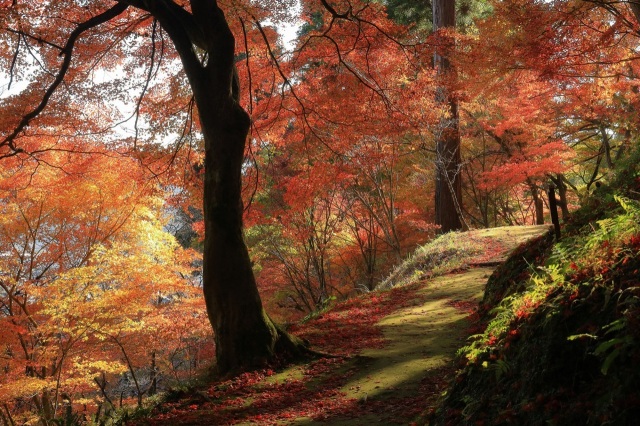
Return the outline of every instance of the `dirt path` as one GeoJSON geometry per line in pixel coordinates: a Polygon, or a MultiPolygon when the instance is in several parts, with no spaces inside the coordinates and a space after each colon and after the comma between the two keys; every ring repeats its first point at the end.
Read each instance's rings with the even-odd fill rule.
{"type": "MultiPolygon", "coordinates": [[[[482,238],[491,238],[500,249],[489,259],[483,259],[465,272],[438,277],[424,282],[416,295],[421,302],[417,305],[399,310],[378,322],[387,343],[384,347],[365,349],[353,362],[358,371],[339,389],[349,397],[356,398],[361,405],[374,404],[378,401],[391,398],[395,400],[414,397],[417,393],[426,391],[425,385],[439,387],[438,376],[443,373],[442,369],[450,365],[457,349],[463,346],[469,334],[470,316],[481,299],[488,278],[499,264],[520,244],[545,233],[550,229],[546,226],[529,226],[525,227],[506,227],[474,231],[475,236],[482,238]]],[[[344,425],[387,424],[393,422],[404,423],[403,414],[392,409],[382,413],[371,413],[355,418],[332,418],[329,424],[344,425]]],[[[298,419],[294,424],[323,424],[305,419],[298,419]]],[[[430,389],[432,395],[437,394],[438,389],[430,389]]]]}

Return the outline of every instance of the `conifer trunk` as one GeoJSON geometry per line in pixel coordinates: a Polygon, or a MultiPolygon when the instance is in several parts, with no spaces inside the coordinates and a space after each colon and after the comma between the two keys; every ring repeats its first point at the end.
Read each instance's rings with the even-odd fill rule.
{"type": "MultiPolygon", "coordinates": [[[[461,200],[462,200],[460,171],[461,161],[457,101],[451,96],[447,87],[447,80],[453,76],[450,61],[437,50],[434,56],[434,66],[440,81],[437,90],[436,101],[450,110],[448,116],[441,119],[436,136],[436,174],[435,207],[436,224],[441,225],[440,232],[444,233],[462,229],[461,217],[462,209],[461,200]]],[[[434,32],[446,27],[455,27],[455,0],[432,0],[433,14],[433,28],[434,32]]]]}

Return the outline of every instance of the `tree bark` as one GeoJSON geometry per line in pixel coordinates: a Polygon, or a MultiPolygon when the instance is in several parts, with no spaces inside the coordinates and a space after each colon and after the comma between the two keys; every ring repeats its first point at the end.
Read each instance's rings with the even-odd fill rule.
{"type": "Polygon", "coordinates": [[[550,179],[558,190],[559,201],[556,203],[560,206],[563,220],[568,220],[570,213],[568,206],[567,194],[568,190],[567,184],[565,182],[565,178],[563,174],[557,174],[556,176],[550,175],[550,179]]]}
{"type": "MultiPolygon", "coordinates": [[[[452,72],[450,61],[443,55],[437,51],[434,55],[434,66],[440,79],[440,85],[437,89],[437,102],[449,108],[449,116],[442,118],[436,136],[436,175],[435,208],[436,224],[441,225],[440,232],[444,233],[449,231],[463,229],[460,215],[462,211],[461,204],[462,197],[460,172],[461,160],[457,101],[450,94],[445,81],[451,78],[452,72]]],[[[432,4],[433,14],[433,28],[434,32],[446,27],[455,27],[455,0],[434,0],[432,4]]]]}
{"type": "Polygon", "coordinates": [[[552,185],[550,185],[548,191],[549,204],[550,208],[550,213],[552,221],[554,228],[556,241],[559,241],[561,237],[561,231],[560,226],[557,209],[557,201],[555,197],[555,187],[552,185]]]}
{"type": "Polygon", "coordinates": [[[243,235],[243,209],[241,193],[242,166],[244,159],[246,141],[250,127],[250,118],[239,102],[239,86],[234,62],[235,40],[222,11],[214,0],[191,0],[191,14],[171,0],[131,0],[124,2],[151,12],[168,34],[180,57],[195,98],[205,144],[204,193],[204,219],[205,223],[203,289],[209,319],[215,334],[217,370],[220,374],[225,375],[265,366],[278,358],[300,356],[306,348],[302,341],[288,334],[274,324],[264,310],[253,273],[249,256],[243,235]],[[207,54],[198,56],[196,46],[207,54]]]}

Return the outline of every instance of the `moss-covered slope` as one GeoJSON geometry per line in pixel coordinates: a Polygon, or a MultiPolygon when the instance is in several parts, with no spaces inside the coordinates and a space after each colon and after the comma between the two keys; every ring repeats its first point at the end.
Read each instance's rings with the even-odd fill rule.
{"type": "Polygon", "coordinates": [[[562,241],[552,246],[548,239],[541,238],[517,251],[490,279],[482,305],[488,324],[484,332],[473,337],[469,345],[459,351],[464,364],[431,422],[438,425],[497,425],[506,424],[529,425],[633,425],[640,415],[640,178],[627,171],[618,182],[600,189],[566,228],[562,241]]]}

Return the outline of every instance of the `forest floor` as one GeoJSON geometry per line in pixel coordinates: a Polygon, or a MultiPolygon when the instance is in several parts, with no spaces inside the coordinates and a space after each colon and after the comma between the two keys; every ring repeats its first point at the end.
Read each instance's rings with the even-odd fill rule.
{"type": "Polygon", "coordinates": [[[388,290],[371,292],[339,304],[309,321],[292,327],[292,333],[310,340],[313,348],[337,356],[291,366],[281,371],[264,370],[245,374],[231,380],[215,383],[199,391],[186,393],[161,405],[151,419],[135,422],[146,425],[170,425],[277,424],[310,425],[327,424],[340,425],[399,424],[424,423],[420,419],[434,406],[455,371],[454,359],[457,349],[464,345],[468,337],[480,331],[475,312],[489,276],[515,247],[550,230],[547,226],[506,227],[460,233],[460,238],[479,240],[486,249],[466,261],[465,269],[388,290]]]}

